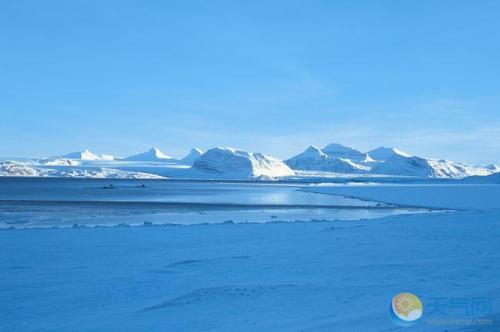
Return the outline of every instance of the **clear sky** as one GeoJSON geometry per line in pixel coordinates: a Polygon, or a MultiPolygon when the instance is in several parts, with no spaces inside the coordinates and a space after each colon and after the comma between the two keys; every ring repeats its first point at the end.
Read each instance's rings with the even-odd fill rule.
{"type": "Polygon", "coordinates": [[[423,1],[292,1],[217,1],[110,1],[41,1],[5,0],[0,2],[0,156],[36,156],[53,155],[88,148],[98,153],[128,155],[156,145],[177,158],[193,147],[231,146],[287,158],[313,144],[324,146],[332,141],[364,150],[381,145],[394,146],[414,154],[470,162],[500,162],[500,1],[461,1],[457,0],[423,1]]]}

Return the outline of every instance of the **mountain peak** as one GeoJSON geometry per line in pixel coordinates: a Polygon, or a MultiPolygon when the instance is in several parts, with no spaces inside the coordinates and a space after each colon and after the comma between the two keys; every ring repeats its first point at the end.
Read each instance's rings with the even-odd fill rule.
{"type": "Polygon", "coordinates": [[[163,153],[160,149],[156,147],[154,147],[150,148],[147,152],[148,152],[156,154],[163,154],[163,153]]]}
{"type": "Polygon", "coordinates": [[[366,154],[352,148],[336,143],[331,143],[322,149],[323,152],[328,155],[333,157],[340,158],[345,158],[355,160],[363,160],[366,158],[366,154]]]}
{"type": "Polygon", "coordinates": [[[306,152],[322,152],[321,149],[314,145],[310,145],[305,151],[306,152]]]}
{"type": "Polygon", "coordinates": [[[323,150],[350,150],[353,148],[350,148],[339,143],[333,142],[325,146],[323,150]]]}
{"type": "Polygon", "coordinates": [[[75,152],[64,155],[63,158],[73,159],[84,160],[99,160],[99,157],[93,153],[88,149],[85,150],[81,152],[75,152]]]}
{"type": "Polygon", "coordinates": [[[200,149],[195,147],[191,149],[188,155],[186,155],[182,160],[181,158],[181,162],[191,165],[193,164],[196,159],[200,157],[203,153],[204,152],[200,149]]]}
{"type": "Polygon", "coordinates": [[[396,148],[388,147],[381,146],[368,152],[368,155],[372,158],[378,161],[384,161],[395,155],[407,157],[410,157],[410,155],[396,148]]]}
{"type": "Polygon", "coordinates": [[[173,159],[158,148],[156,147],[152,147],[152,148],[145,152],[136,154],[125,158],[125,160],[134,161],[153,161],[151,162],[166,161],[173,159]]]}
{"type": "Polygon", "coordinates": [[[201,148],[193,147],[190,152],[191,153],[203,154],[203,150],[199,149],[201,148]]]}

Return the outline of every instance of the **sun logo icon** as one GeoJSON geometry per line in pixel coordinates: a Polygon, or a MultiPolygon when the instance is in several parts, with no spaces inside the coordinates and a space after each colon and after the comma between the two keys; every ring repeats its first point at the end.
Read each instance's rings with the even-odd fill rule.
{"type": "Polygon", "coordinates": [[[415,295],[411,293],[400,293],[393,297],[391,302],[390,309],[391,317],[395,323],[401,326],[408,326],[412,325],[422,316],[423,312],[423,306],[419,298],[415,295]]]}

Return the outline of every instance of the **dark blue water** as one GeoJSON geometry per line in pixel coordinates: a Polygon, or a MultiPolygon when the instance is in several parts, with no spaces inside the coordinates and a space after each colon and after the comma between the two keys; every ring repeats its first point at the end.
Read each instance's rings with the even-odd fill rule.
{"type": "Polygon", "coordinates": [[[138,225],[146,223],[161,224],[187,224],[233,222],[260,222],[371,219],[393,214],[419,212],[413,209],[400,208],[379,203],[340,196],[301,191],[302,187],[298,185],[275,183],[157,180],[42,178],[0,178],[0,228],[13,227],[43,227],[81,225],[93,226],[98,225],[115,225],[119,224],[138,225]]]}

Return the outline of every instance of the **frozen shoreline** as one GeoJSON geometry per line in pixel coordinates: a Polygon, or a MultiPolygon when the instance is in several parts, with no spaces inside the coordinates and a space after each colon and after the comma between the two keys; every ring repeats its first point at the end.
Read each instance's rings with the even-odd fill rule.
{"type": "Polygon", "coordinates": [[[116,180],[109,182],[90,180],[47,179],[10,181],[0,179],[3,185],[0,189],[0,228],[41,228],[83,226],[100,226],[156,224],[179,224],[222,223],[226,222],[241,223],[286,222],[328,220],[350,220],[373,219],[396,214],[419,213],[428,213],[428,209],[381,203],[377,201],[313,193],[300,190],[301,185],[228,182],[151,181],[146,184],[130,180],[116,180]]]}

